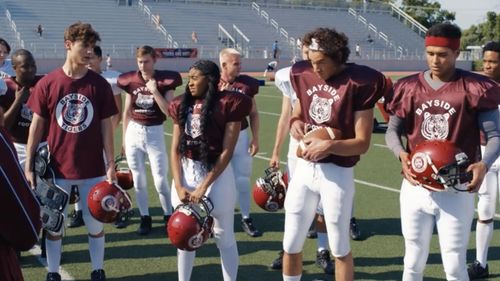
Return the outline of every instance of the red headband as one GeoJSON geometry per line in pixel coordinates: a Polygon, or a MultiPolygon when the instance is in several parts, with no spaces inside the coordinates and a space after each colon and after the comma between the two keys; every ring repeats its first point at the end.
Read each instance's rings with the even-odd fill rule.
{"type": "Polygon", "coordinates": [[[433,36],[427,36],[425,39],[425,47],[430,46],[447,47],[453,50],[458,50],[460,46],[460,38],[452,38],[433,36]]]}

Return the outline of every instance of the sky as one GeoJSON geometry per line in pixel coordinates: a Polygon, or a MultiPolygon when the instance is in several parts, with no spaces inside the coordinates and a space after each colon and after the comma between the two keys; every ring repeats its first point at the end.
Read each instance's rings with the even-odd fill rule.
{"type": "Polygon", "coordinates": [[[447,11],[455,12],[455,22],[461,29],[465,29],[469,28],[473,24],[477,25],[486,21],[486,13],[489,11],[493,11],[500,14],[500,0],[436,0],[428,2],[440,2],[442,9],[449,10],[447,11]]]}

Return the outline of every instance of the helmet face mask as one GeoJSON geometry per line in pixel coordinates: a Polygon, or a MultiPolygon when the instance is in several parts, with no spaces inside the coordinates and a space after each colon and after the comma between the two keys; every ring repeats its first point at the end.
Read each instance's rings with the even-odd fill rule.
{"type": "Polygon", "coordinates": [[[128,166],[128,164],[126,158],[123,154],[119,155],[115,158],[115,168],[117,180],[117,183],[122,189],[127,190],[132,189],[134,186],[133,178],[132,173],[128,166]]]}
{"type": "Polygon", "coordinates": [[[253,191],[253,195],[255,203],[265,210],[271,212],[275,212],[283,208],[286,194],[287,184],[285,180],[287,176],[282,174],[280,170],[276,168],[270,167],[265,170],[265,176],[257,179],[253,191]]]}
{"type": "Polygon", "coordinates": [[[213,232],[214,221],[212,216],[210,215],[213,209],[213,205],[211,201],[208,197],[203,197],[199,204],[189,203],[183,203],[176,207],[176,209],[168,221],[167,230],[168,235],[173,245],[182,250],[189,251],[193,251],[201,247],[208,239],[213,232]]]}
{"type": "Polygon", "coordinates": [[[472,174],[465,171],[469,165],[469,160],[466,154],[463,152],[451,142],[443,140],[428,140],[417,145],[411,156],[411,170],[416,175],[416,179],[423,187],[432,191],[444,191],[452,188],[458,191],[468,191],[466,185],[472,178],[472,174]]]}

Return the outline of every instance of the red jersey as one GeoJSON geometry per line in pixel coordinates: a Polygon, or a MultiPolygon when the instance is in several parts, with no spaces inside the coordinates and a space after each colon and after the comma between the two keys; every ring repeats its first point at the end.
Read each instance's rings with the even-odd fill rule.
{"type": "MultiPolygon", "coordinates": [[[[237,93],[224,91],[217,94],[218,98],[211,114],[209,114],[208,126],[204,136],[201,134],[200,121],[203,100],[197,99],[194,104],[189,109],[188,117],[184,129],[187,136],[187,154],[185,157],[196,160],[200,160],[198,152],[203,138],[208,144],[209,154],[208,159],[210,163],[214,163],[223,151],[223,142],[226,123],[241,121],[249,114],[252,107],[252,102],[250,98],[244,95],[237,93]]],[[[173,100],[169,107],[169,115],[175,124],[179,124],[178,114],[182,100],[183,95],[179,95],[173,100]]]]}
{"type": "MultiPolygon", "coordinates": [[[[135,122],[146,126],[161,125],[166,120],[166,116],[161,110],[155,101],[152,93],[150,93],[140,71],[132,71],[119,75],[117,85],[131,96],[131,119],[135,122]]],[[[178,72],[165,70],[163,71],[156,70],[154,74],[154,78],[156,81],[158,90],[164,97],[169,90],[176,90],[174,89],[182,84],[182,78],[178,72]]]]}
{"type": "Polygon", "coordinates": [[[68,77],[61,68],[48,74],[38,82],[28,102],[28,106],[36,113],[47,121],[49,128],[47,140],[51,155],[51,166],[54,170],[58,178],[71,179],[82,179],[98,177],[105,174],[101,125],[101,121],[118,113],[110,85],[102,76],[90,70],[85,76],[77,80],[68,77]]]}
{"type": "Polygon", "coordinates": [[[40,211],[40,206],[25,178],[22,170],[18,162],[17,155],[14,146],[10,141],[10,137],[3,127],[0,127],[0,197],[2,201],[0,205],[0,211],[3,215],[0,216],[0,280],[5,281],[19,281],[23,279],[18,258],[16,252],[17,251],[30,249],[38,240],[38,235],[41,228],[40,211]]]}
{"type": "Polygon", "coordinates": [[[455,76],[452,81],[446,83],[437,90],[432,89],[425,79],[424,72],[400,79],[394,86],[394,95],[386,97],[386,107],[389,113],[403,119],[404,130],[408,138],[407,151],[411,152],[421,141],[432,139],[443,139],[453,142],[466,153],[470,160],[475,162],[480,160],[479,141],[479,129],[477,117],[478,112],[498,109],[500,101],[500,87],[492,81],[486,77],[456,68],[455,76]]]}
{"type": "MultiPolygon", "coordinates": [[[[318,126],[326,126],[336,128],[342,131],[343,139],[355,138],[354,117],[355,111],[361,111],[370,109],[374,107],[376,102],[383,96],[388,87],[384,75],[377,71],[366,66],[351,64],[345,64],[346,68],[342,72],[326,81],[321,78],[315,73],[309,61],[301,61],[292,66],[290,77],[292,86],[297,95],[302,111],[302,120],[306,125],[306,132],[318,126]]],[[[353,167],[359,160],[360,156],[347,156],[331,155],[318,162],[330,162],[343,167],[353,167]]]]}
{"type": "MultiPolygon", "coordinates": [[[[248,96],[252,98],[258,94],[259,88],[259,81],[256,79],[247,75],[238,75],[235,79],[231,85],[225,89],[226,91],[235,92],[241,93],[248,96]]],[[[249,125],[247,118],[243,118],[241,126],[241,130],[246,129],[249,125]]]]}
{"type": "MultiPolygon", "coordinates": [[[[17,114],[15,122],[9,130],[10,135],[12,136],[12,140],[17,143],[26,144],[27,142],[29,132],[29,128],[31,124],[33,114],[27,105],[23,103],[17,114]]],[[[4,112],[5,112],[11,107],[15,100],[15,94],[19,86],[16,81],[14,77],[9,77],[4,79],[7,86],[7,92],[3,95],[0,94],[0,107],[2,107],[4,112]]],[[[40,80],[43,76],[36,76],[35,79],[34,85],[40,80]]],[[[31,95],[33,91],[34,87],[33,85],[29,90],[31,95]]]]}

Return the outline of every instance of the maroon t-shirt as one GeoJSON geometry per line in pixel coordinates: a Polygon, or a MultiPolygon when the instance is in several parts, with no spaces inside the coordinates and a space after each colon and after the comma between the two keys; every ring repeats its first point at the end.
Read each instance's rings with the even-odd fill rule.
{"type": "Polygon", "coordinates": [[[28,101],[28,105],[32,111],[45,119],[48,123],[49,130],[47,140],[51,155],[51,166],[56,173],[57,177],[67,179],[83,179],[103,176],[105,173],[101,127],[102,120],[118,113],[110,84],[100,75],[92,71],[88,71],[86,75],[80,79],[76,80],[69,77],[64,73],[63,69],[59,68],[48,74],[37,83],[33,93],[28,101]]]}
{"type": "MultiPolygon", "coordinates": [[[[161,125],[166,120],[166,116],[161,110],[155,101],[153,95],[148,89],[140,71],[133,71],[121,74],[118,78],[117,85],[131,96],[131,118],[133,121],[146,126],[161,125]]],[[[182,78],[178,72],[165,70],[163,71],[156,70],[154,76],[155,81],[156,79],[158,91],[164,96],[166,95],[167,91],[172,90],[181,85],[182,85],[182,78]]]]}
{"type": "MultiPolygon", "coordinates": [[[[241,93],[248,96],[252,98],[258,94],[259,88],[259,81],[256,79],[247,75],[240,75],[235,78],[235,80],[224,90],[228,91],[241,93]]],[[[246,129],[249,125],[247,118],[243,118],[241,126],[241,130],[246,129]]]]}
{"type": "MultiPolygon", "coordinates": [[[[11,128],[9,128],[9,132],[12,137],[12,140],[17,143],[26,144],[27,142],[29,131],[29,127],[31,124],[32,116],[32,112],[24,102],[16,115],[16,119],[11,128]]],[[[4,79],[7,86],[7,90],[5,94],[0,96],[0,107],[2,107],[5,113],[11,107],[15,100],[16,95],[15,94],[17,90],[20,86],[16,83],[15,77],[9,77],[4,79]]],[[[43,77],[36,75],[34,85],[43,77]]],[[[33,93],[34,86],[29,89],[31,95],[32,91],[33,93]]]]}
{"type": "MultiPolygon", "coordinates": [[[[203,137],[208,144],[209,153],[208,154],[209,162],[214,163],[222,152],[223,148],[223,142],[226,123],[231,122],[235,122],[243,120],[250,112],[252,106],[252,102],[250,98],[244,95],[237,93],[224,91],[218,93],[216,102],[211,114],[209,116],[207,131],[202,136],[200,125],[201,112],[203,100],[195,100],[195,104],[190,107],[186,124],[184,129],[187,136],[187,152],[185,157],[196,160],[201,160],[198,152],[201,144],[201,140],[203,137]]],[[[179,124],[178,114],[182,100],[183,95],[179,95],[173,100],[169,107],[169,115],[175,124],[179,124]]]]}
{"type": "Polygon", "coordinates": [[[41,227],[40,212],[40,206],[25,178],[22,170],[18,162],[16,152],[13,145],[10,141],[10,137],[4,128],[0,126],[0,197],[2,202],[0,205],[0,211],[3,215],[0,216],[0,280],[23,280],[19,262],[15,251],[30,249],[38,240],[38,235],[41,227]]]}
{"type": "Polygon", "coordinates": [[[434,139],[445,139],[453,142],[466,153],[470,160],[475,162],[480,160],[479,141],[479,130],[477,116],[478,112],[493,110],[497,109],[500,102],[500,87],[489,79],[477,74],[457,69],[453,80],[446,83],[440,88],[434,91],[425,80],[423,72],[400,79],[394,86],[394,95],[385,97],[386,107],[389,113],[403,119],[404,130],[408,138],[407,151],[412,152],[416,145],[425,140],[434,139]]]}
{"type": "MultiPolygon", "coordinates": [[[[292,87],[297,94],[300,104],[302,112],[302,120],[306,125],[306,131],[318,126],[326,126],[336,128],[342,131],[343,139],[355,138],[354,117],[355,111],[361,111],[373,108],[376,103],[384,94],[387,90],[386,80],[383,74],[366,66],[351,64],[346,64],[346,68],[342,72],[326,81],[319,77],[313,70],[309,61],[304,61],[293,64],[290,75],[292,87]]],[[[318,162],[330,162],[343,167],[353,167],[359,160],[360,156],[346,156],[331,155],[318,162]]]]}

